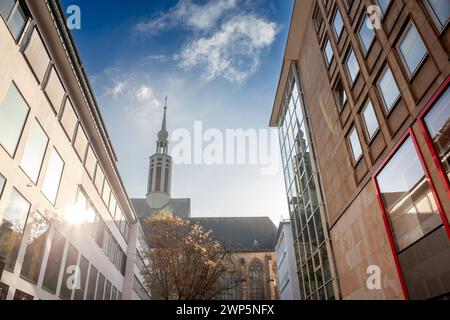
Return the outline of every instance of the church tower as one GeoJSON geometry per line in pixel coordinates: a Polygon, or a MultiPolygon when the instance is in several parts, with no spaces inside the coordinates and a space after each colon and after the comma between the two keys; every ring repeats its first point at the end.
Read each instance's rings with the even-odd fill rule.
{"type": "Polygon", "coordinates": [[[160,209],[166,206],[170,202],[172,165],[172,159],[168,152],[168,139],[169,135],[166,126],[167,102],[167,96],[165,100],[164,112],[161,129],[158,133],[157,140],[156,153],[150,157],[149,173],[146,200],[151,209],[160,209]]]}

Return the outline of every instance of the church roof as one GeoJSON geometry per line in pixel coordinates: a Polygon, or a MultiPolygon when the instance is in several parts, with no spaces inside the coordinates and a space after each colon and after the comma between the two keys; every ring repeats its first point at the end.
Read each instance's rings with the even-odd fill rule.
{"type": "Polygon", "coordinates": [[[191,222],[198,223],[203,226],[204,229],[213,231],[214,237],[219,241],[224,241],[229,248],[236,251],[244,251],[259,252],[274,251],[277,229],[273,222],[267,217],[195,217],[190,218],[191,222]]]}
{"type": "Polygon", "coordinates": [[[190,200],[189,198],[183,199],[185,198],[172,198],[166,206],[161,209],[154,209],[149,206],[145,198],[135,198],[130,200],[136,213],[140,219],[146,218],[151,215],[157,214],[161,211],[164,211],[172,213],[175,216],[183,218],[187,218],[191,216],[190,200]]]}

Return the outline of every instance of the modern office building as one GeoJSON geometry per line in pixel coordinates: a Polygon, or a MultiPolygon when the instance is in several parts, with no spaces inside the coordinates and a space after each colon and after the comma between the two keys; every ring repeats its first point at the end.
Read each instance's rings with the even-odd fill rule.
{"type": "Polygon", "coordinates": [[[0,271],[0,299],[32,300],[81,299],[111,300],[148,298],[148,293],[142,288],[141,263],[137,251],[142,245],[137,242],[137,235],[142,232],[118,172],[116,164],[117,160],[74,42],[67,27],[64,12],[57,0],[33,1],[4,0],[0,2],[0,256],[5,269],[0,271]]]}
{"type": "Polygon", "coordinates": [[[325,289],[326,295],[334,292],[334,297],[345,299],[425,299],[450,297],[450,211],[449,162],[450,142],[449,135],[450,121],[449,72],[450,34],[449,27],[450,5],[449,1],[413,0],[313,0],[295,2],[282,68],[270,122],[271,126],[280,128],[280,138],[297,259],[301,298],[325,298],[322,287],[334,278],[334,291],[325,289]],[[321,243],[327,244],[322,251],[321,243]]]}
{"type": "Polygon", "coordinates": [[[282,300],[300,300],[300,291],[297,273],[296,258],[293,250],[294,246],[291,221],[289,220],[282,220],[279,225],[277,233],[275,250],[276,255],[277,284],[279,299],[282,300]]]}

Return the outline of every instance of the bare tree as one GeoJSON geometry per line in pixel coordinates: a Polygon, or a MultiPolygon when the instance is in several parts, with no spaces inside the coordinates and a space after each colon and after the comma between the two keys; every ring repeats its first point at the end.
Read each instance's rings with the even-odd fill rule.
{"type": "Polygon", "coordinates": [[[207,300],[214,299],[224,291],[241,284],[236,282],[232,284],[221,281],[223,276],[228,273],[235,273],[234,266],[231,257],[231,252],[222,244],[214,239],[212,231],[205,231],[201,225],[176,217],[169,213],[162,213],[146,218],[144,222],[145,236],[151,249],[142,253],[148,262],[148,273],[144,275],[148,289],[159,298],[169,300],[207,300]]]}

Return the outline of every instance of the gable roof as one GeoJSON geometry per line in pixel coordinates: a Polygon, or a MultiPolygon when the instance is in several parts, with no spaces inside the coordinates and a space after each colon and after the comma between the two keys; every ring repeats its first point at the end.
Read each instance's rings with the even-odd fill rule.
{"type": "Polygon", "coordinates": [[[224,241],[229,248],[236,251],[253,252],[259,252],[274,251],[277,229],[273,222],[267,217],[193,217],[189,219],[192,223],[197,223],[203,226],[204,230],[212,230],[215,239],[219,241],[224,241]]]}

